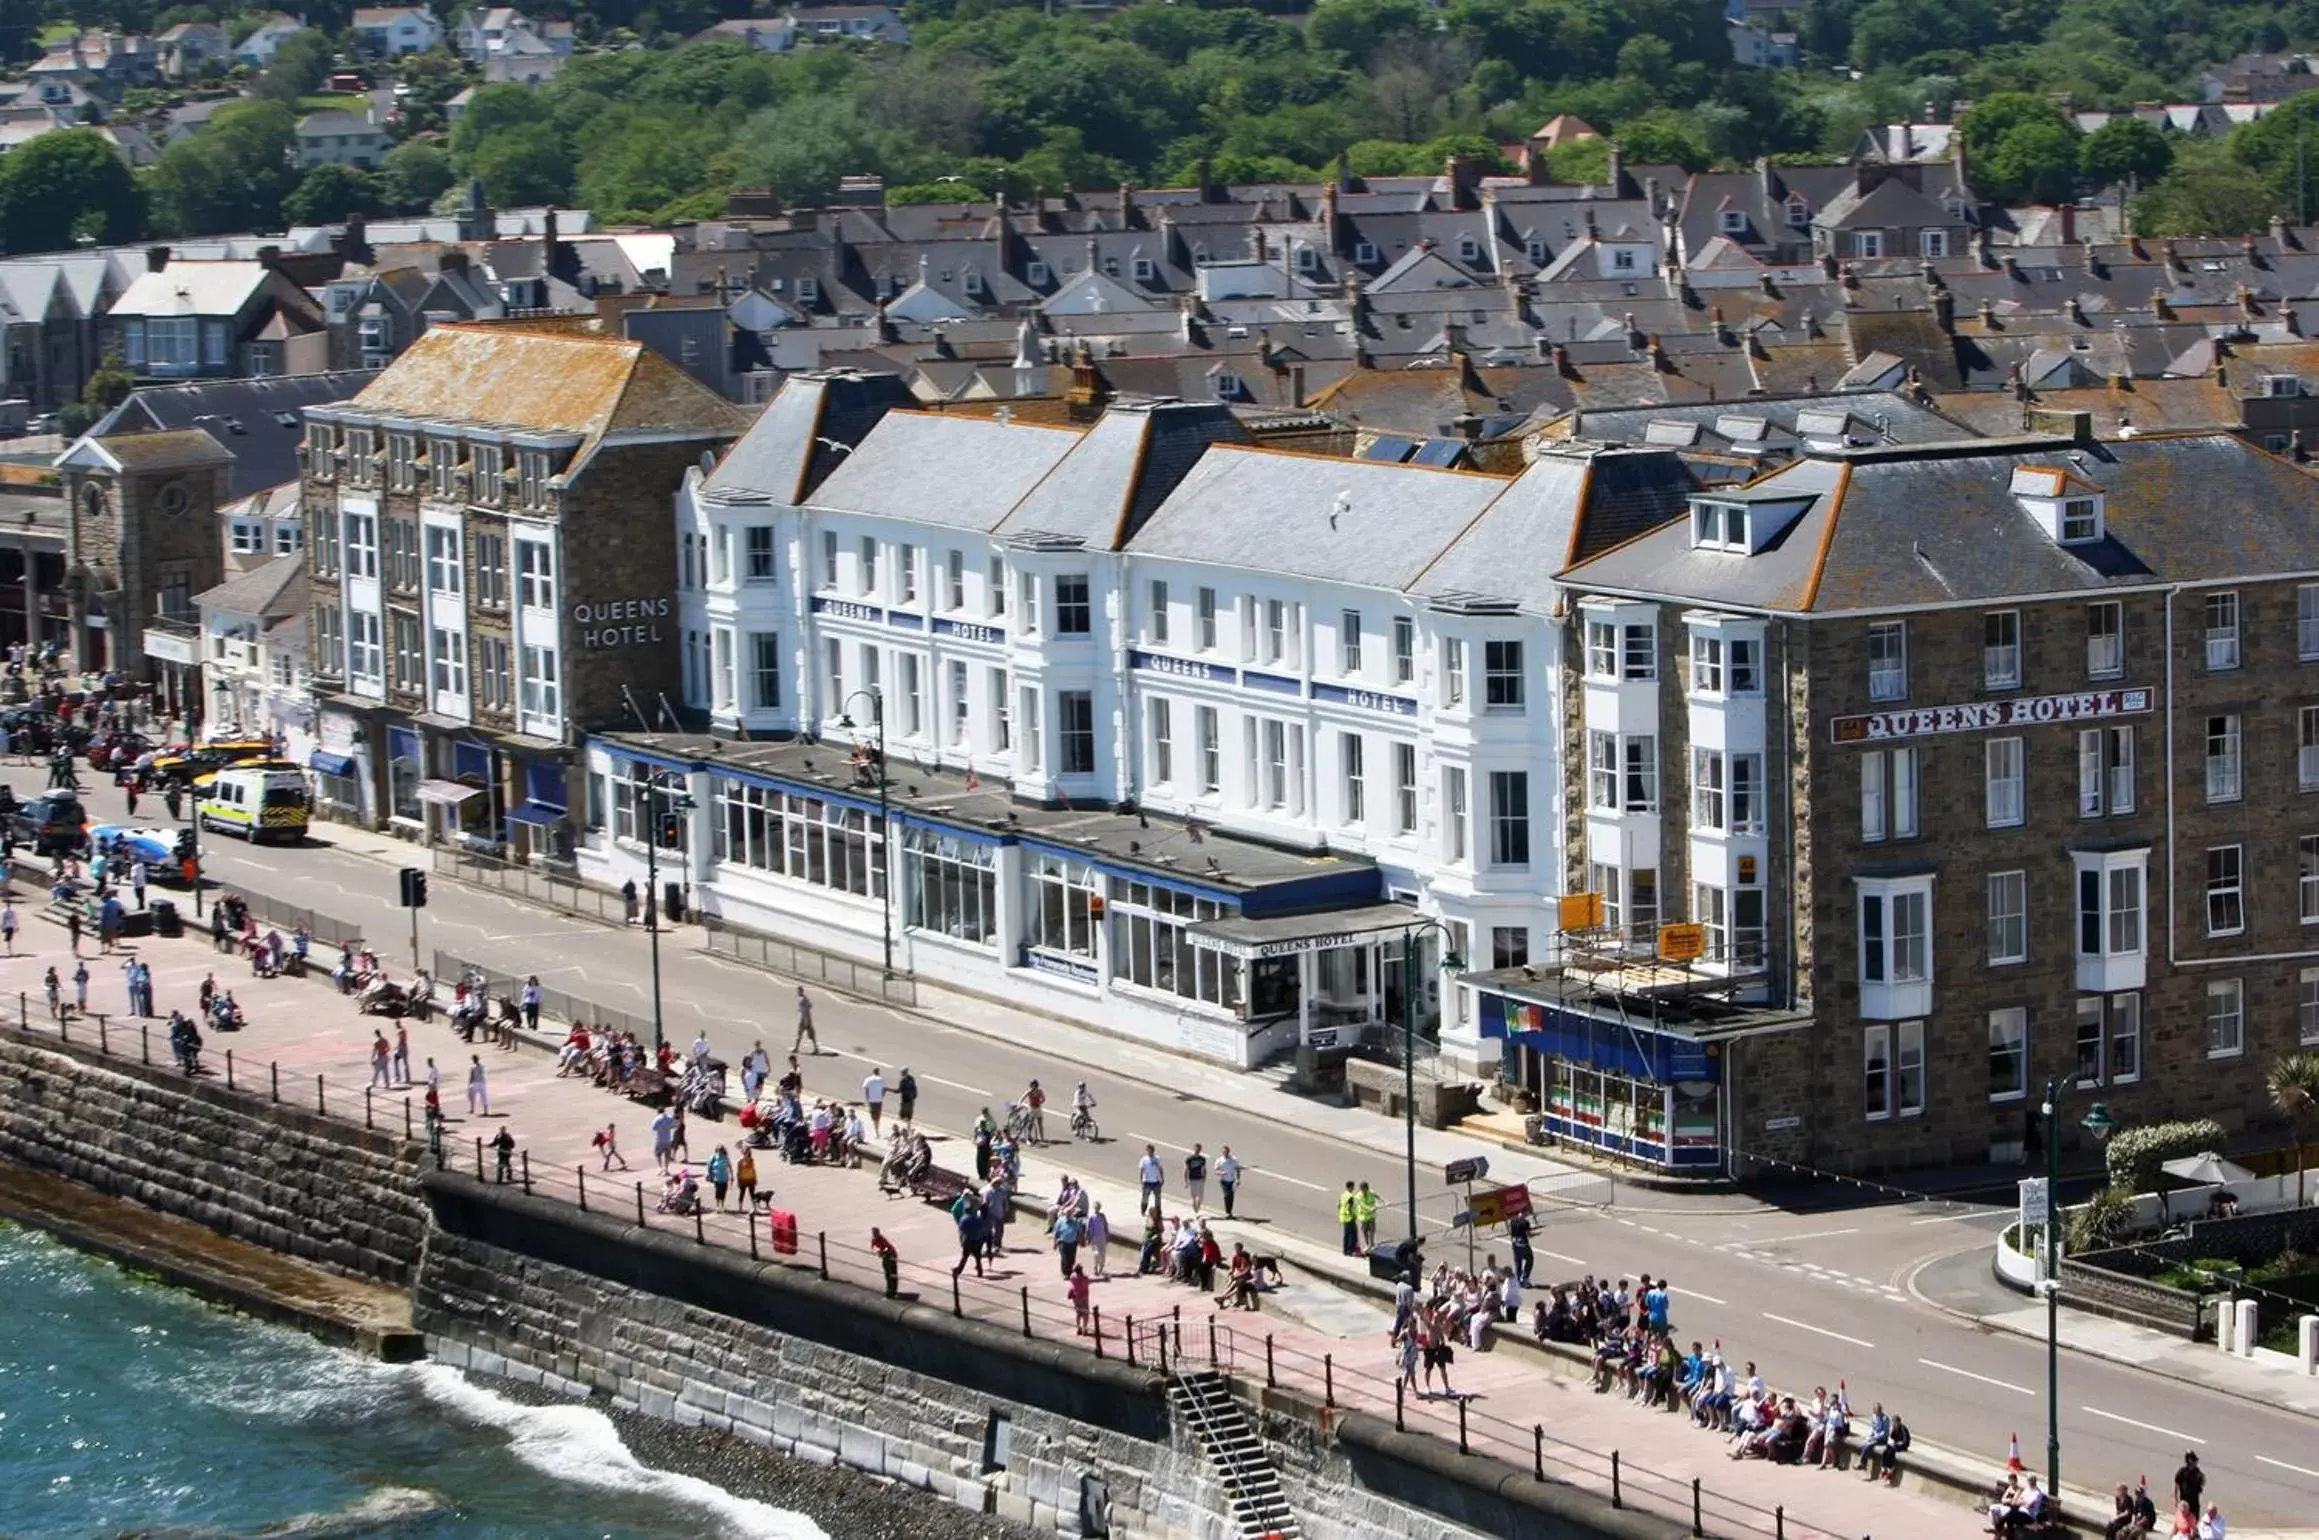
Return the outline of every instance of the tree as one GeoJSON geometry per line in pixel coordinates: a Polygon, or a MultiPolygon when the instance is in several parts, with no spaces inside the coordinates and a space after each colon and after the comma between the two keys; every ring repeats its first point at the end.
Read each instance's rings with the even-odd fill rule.
{"type": "Polygon", "coordinates": [[[2138,118],[2122,115],[2113,118],[2085,137],[2079,147],[2079,169],[2087,181],[2097,189],[2130,183],[2145,188],[2158,181],[2173,164],[2173,147],[2159,130],[2138,118]]]}
{"type": "Polygon", "coordinates": [[[2063,203],[2074,197],[2078,165],[2077,134],[2068,124],[2029,121],[2008,130],[1973,170],[1974,186],[1985,195],[2009,202],[2063,203]]]}
{"type": "Polygon", "coordinates": [[[2267,1086],[2274,1107],[2287,1119],[2296,1139],[2297,1207],[2301,1209],[2305,1200],[2305,1165],[2303,1150],[2307,1122],[2319,1113],[2319,1053],[2299,1052],[2283,1056],[2272,1064],[2267,1077],[2267,1086]]]}
{"type": "Polygon", "coordinates": [[[373,214],[381,208],[377,182],[371,174],[340,164],[321,164],[310,169],[281,204],[285,219],[297,225],[342,224],[350,214],[373,214]]]}
{"type": "Polygon", "coordinates": [[[545,122],[551,111],[545,93],[516,84],[485,85],[477,90],[451,133],[451,149],[455,159],[470,165],[478,149],[488,139],[508,128],[545,122]]]}
{"type": "Polygon", "coordinates": [[[2312,151],[2319,139],[2319,102],[2308,94],[2287,99],[2261,118],[2240,125],[2228,139],[2231,158],[2259,175],[2271,187],[2278,206],[2298,223],[2319,209],[2319,155],[2312,151]]]}
{"type": "Polygon", "coordinates": [[[743,130],[740,147],[743,184],[769,186],[785,204],[806,208],[831,200],[843,175],[882,171],[883,161],[874,133],[847,98],[805,97],[753,116],[743,130]]]}
{"type": "Polygon", "coordinates": [[[292,159],[296,127],[290,109],[275,101],[241,101],[220,108],[203,131],[170,144],[150,172],[147,187],[156,224],[170,234],[201,235],[279,227],[281,204],[296,180],[292,159]]]}
{"type": "Polygon", "coordinates": [[[2042,123],[2068,126],[2068,120],[2057,105],[2043,97],[2026,91],[2000,91],[1989,95],[1959,116],[1955,127],[1965,144],[1968,172],[1975,172],[2005,135],[2025,124],[2042,123]]]}
{"type": "Polygon", "coordinates": [[[424,212],[456,179],[450,155],[437,143],[422,140],[407,142],[388,152],[380,164],[378,188],[381,205],[392,214],[424,212]]]}
{"type": "Polygon", "coordinates": [[[2136,230],[2152,236],[2235,235],[2262,227],[2278,206],[2272,188],[2259,175],[2224,156],[2197,157],[2185,153],[2165,175],[2133,203],[2136,230]]]}
{"type": "Polygon", "coordinates": [[[565,147],[552,128],[541,122],[506,129],[486,141],[472,158],[472,170],[493,205],[504,208],[569,202],[573,184],[573,168],[565,147]]]}
{"type": "Polygon", "coordinates": [[[107,354],[85,383],[80,401],[68,404],[59,412],[60,426],[66,432],[76,436],[125,400],[136,385],[135,377],[128,371],[121,355],[117,352],[107,354]]]}
{"type": "Polygon", "coordinates": [[[283,40],[257,86],[260,95],[295,106],[299,98],[318,92],[328,79],[333,56],[328,36],[318,28],[308,28],[283,40]]]}
{"type": "Polygon", "coordinates": [[[18,253],[67,249],[84,234],[105,245],[133,241],[143,225],[143,202],[133,178],[115,147],[93,129],[70,129],[43,134],[0,160],[0,233],[9,251],[18,253]]]}

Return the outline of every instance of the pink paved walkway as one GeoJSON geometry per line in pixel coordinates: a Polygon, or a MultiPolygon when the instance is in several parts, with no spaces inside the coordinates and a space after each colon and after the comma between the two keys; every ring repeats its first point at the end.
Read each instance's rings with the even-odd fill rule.
{"type": "MultiPolygon", "coordinates": [[[[1920,1493],[1877,1488],[1851,1476],[1727,1461],[1721,1439],[1691,1430],[1686,1422],[1549,1376],[1507,1352],[1461,1353],[1455,1368],[1471,1446],[1529,1469],[1541,1426],[1548,1477],[1608,1493],[1610,1451],[1619,1451],[1626,1502],[1689,1518],[1692,1479],[1701,1480],[1710,1534],[1772,1533],[1775,1507],[1789,1505],[1788,1534],[1921,1540],[1972,1532],[1976,1521],[1957,1506],[1920,1493]]],[[[601,1207],[634,1216],[640,1179],[648,1224],[687,1227],[693,1222],[652,1213],[659,1192],[646,1109],[575,1079],[559,1079],[548,1055],[466,1044],[440,1019],[408,1025],[414,1072],[423,1081],[430,1056],[440,1068],[452,1166],[475,1170],[475,1141],[512,1129],[535,1190],[601,1207]],[[604,1174],[588,1139],[609,1121],[634,1172],[604,1174]],[[485,1065],[491,1115],[468,1116],[465,1089],[471,1056],[485,1065]]],[[[229,1048],[237,1084],[262,1088],[277,1065],[284,1099],[313,1107],[320,1075],[328,1113],[362,1119],[374,1027],[323,979],[257,981],[245,964],[214,954],[205,935],[138,945],[154,972],[157,1007],[192,1009],[201,977],[214,970],[251,1018],[243,1033],[208,1033],[204,1067],[222,1077],[229,1048]]],[[[1337,1404],[1393,1416],[1392,1361],[1382,1333],[1348,1342],[1271,1313],[1216,1312],[1202,1293],[1131,1274],[1132,1255],[1114,1246],[1112,1276],[1095,1287],[1105,1354],[1124,1354],[1132,1319],[1139,1362],[1155,1354],[1154,1323],[1167,1322],[1170,1354],[1207,1365],[1213,1324],[1216,1359],[1245,1375],[1264,1375],[1268,1342],[1278,1380],[1317,1397],[1332,1383],[1337,1404]]],[[[955,1228],[940,1208],[878,1194],[873,1171],[792,1166],[758,1151],[760,1186],[800,1219],[802,1265],[817,1265],[825,1243],[830,1274],[875,1285],[867,1230],[880,1225],[904,1257],[902,1289],[935,1304],[951,1302],[955,1228]]],[[[1018,1213],[1003,1257],[979,1284],[969,1269],[955,1298],[964,1312],[1060,1339],[1073,1336],[1059,1270],[1036,1217],[1018,1213]]],[[[47,1033],[43,971],[57,965],[70,1003],[72,962],[64,932],[21,909],[20,955],[0,962],[0,998],[12,1023],[23,993],[34,1029],[47,1033]]],[[[87,941],[91,1013],[108,1013],[111,1052],[134,1058],[140,1047],[117,957],[100,957],[87,941]]],[[[835,1057],[807,1061],[807,1095],[856,1096],[859,1084],[835,1057]]],[[[1410,1399],[1407,1426],[1458,1437],[1458,1402],[1410,1399]]],[[[419,1113],[417,1092],[394,1086],[371,1094],[369,1114],[388,1129],[419,1113]]],[[[697,1168],[722,1141],[738,1156],[737,1124],[689,1121],[690,1155],[697,1168]]],[[[712,1214],[695,1227],[704,1243],[748,1250],[753,1236],[738,1215],[712,1214]]],[[[1026,1188],[1051,1193],[1056,1172],[1085,1152],[1064,1146],[1026,1160],[1026,1188]]],[[[151,1031],[153,1062],[169,1062],[160,1021],[151,1031]]],[[[96,1042],[94,1020],[71,1023],[73,1042],[96,1042]]],[[[1106,1166],[1133,1159],[1115,1144],[1094,1158],[1106,1166]]],[[[937,1160],[966,1164],[954,1139],[937,1160]]],[[[760,1223],[753,1241],[768,1256],[771,1240],[760,1223]]],[[[736,1041],[761,1029],[736,1023],[736,1041]]],[[[1106,1202],[1117,1226],[1124,1204],[1106,1202]]]]}

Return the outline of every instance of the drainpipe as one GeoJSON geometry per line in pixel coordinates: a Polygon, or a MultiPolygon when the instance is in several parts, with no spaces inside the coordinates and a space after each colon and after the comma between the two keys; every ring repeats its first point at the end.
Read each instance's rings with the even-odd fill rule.
{"type": "MultiPolygon", "coordinates": [[[[2175,605],[2184,588],[2178,585],[2166,593],[2164,633],[2165,746],[2165,827],[2168,957],[2169,967],[2176,966],[2177,935],[2176,888],[2176,823],[2174,805],[2176,786],[2175,739],[2175,605]]],[[[2242,741],[2242,776],[2244,750],[2242,741]]]]}

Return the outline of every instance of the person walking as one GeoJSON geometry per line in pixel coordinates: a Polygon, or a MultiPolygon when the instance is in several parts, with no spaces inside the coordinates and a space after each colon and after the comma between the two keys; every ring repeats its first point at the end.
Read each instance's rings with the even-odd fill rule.
{"type": "Polygon", "coordinates": [[[62,1020],[61,984],[56,968],[52,965],[46,971],[44,984],[47,1006],[52,1019],[62,1020]]]}
{"type": "Polygon", "coordinates": [[[1110,1225],[1100,1203],[1094,1203],[1085,1224],[1085,1240],[1094,1268],[1094,1277],[1099,1280],[1107,1278],[1107,1252],[1110,1236],[1110,1225]]]}
{"type": "Polygon", "coordinates": [[[725,1146],[718,1145],[706,1164],[706,1176],[711,1185],[718,1210],[725,1211],[732,1171],[731,1162],[725,1146]]]}
{"type": "Polygon", "coordinates": [[[1379,1196],[1365,1180],[1359,1183],[1356,1197],[1356,1210],[1360,1228],[1360,1240],[1363,1253],[1376,1247],[1376,1225],[1380,1202],[1379,1196]]]}
{"type": "Polygon", "coordinates": [[[543,992],[537,976],[530,975],[521,990],[520,1001],[527,1030],[536,1033],[543,992]]]}
{"type": "Polygon", "coordinates": [[[983,1277],[984,1223],[978,1194],[969,1189],[963,1192],[951,1207],[960,1245],[960,1258],[951,1271],[955,1281],[971,1261],[978,1278],[983,1277]]]}
{"type": "Polygon", "coordinates": [[[631,878],[624,882],[621,891],[624,907],[624,924],[633,925],[637,922],[638,904],[638,891],[635,881],[631,878]]]}
{"type": "Polygon", "coordinates": [[[88,1015],[88,993],[90,976],[84,959],[77,964],[73,976],[75,991],[75,1013],[84,1016],[88,1015]]]}
{"type": "Polygon", "coordinates": [[[758,1179],[758,1174],[752,1151],[745,1143],[735,1169],[738,1209],[745,1214],[749,1213],[754,1205],[758,1179]]]}
{"type": "Polygon", "coordinates": [[[83,925],[82,915],[77,901],[69,900],[66,919],[72,954],[78,957],[83,925]]]}
{"type": "Polygon", "coordinates": [[[1056,1211],[1050,1225],[1055,1241],[1062,1276],[1068,1280],[1077,1270],[1077,1256],[1083,1232],[1081,1222],[1075,1213],[1066,1208],[1056,1211]]]}
{"type": "Polygon", "coordinates": [[[626,1171],[631,1168],[618,1148],[615,1125],[609,1123],[594,1135],[591,1142],[601,1157],[601,1169],[607,1172],[611,1170],[614,1162],[618,1162],[621,1170],[626,1171]]]}
{"type": "Polygon", "coordinates": [[[879,1261],[883,1275],[886,1298],[898,1297],[898,1251],[890,1239],[884,1236],[879,1228],[873,1227],[870,1234],[870,1248],[879,1261]]]}
{"type": "Polygon", "coordinates": [[[504,1186],[511,1180],[512,1173],[511,1169],[516,1142],[509,1127],[504,1124],[490,1144],[496,1156],[496,1180],[504,1186]]]}
{"type": "Polygon", "coordinates": [[[375,1088],[385,1088],[391,1085],[390,1067],[391,1059],[391,1047],[382,1030],[374,1029],[374,1041],[371,1048],[371,1086],[375,1088]]]}
{"type": "Polygon", "coordinates": [[[654,1159],[659,1170],[666,1174],[670,1166],[675,1126],[675,1116],[669,1108],[664,1107],[655,1116],[650,1125],[653,1136],[654,1159]]]}
{"type": "Polygon", "coordinates": [[[874,1136],[882,1131],[881,1118],[886,1091],[886,1087],[881,1068],[874,1065],[862,1084],[862,1095],[869,1119],[871,1132],[874,1136]]]}
{"type": "Polygon", "coordinates": [[[1164,1169],[1156,1154],[1156,1145],[1147,1142],[1145,1153],[1139,1163],[1139,1179],[1142,1207],[1147,1213],[1159,1208],[1164,1184],[1164,1169]]]}
{"type": "Polygon", "coordinates": [[[11,895],[0,901],[0,942],[4,942],[7,954],[11,956],[15,955],[16,938],[20,927],[20,920],[11,895]]]}
{"type": "Polygon", "coordinates": [[[1236,1196],[1241,1177],[1241,1165],[1228,1144],[1221,1147],[1213,1169],[1221,1194],[1224,1212],[1228,1219],[1234,1217],[1236,1196]]]}
{"type": "Polygon", "coordinates": [[[147,893],[150,874],[148,863],[140,857],[135,863],[132,869],[132,887],[136,905],[139,911],[144,911],[148,908],[147,893]]]}
{"type": "Polygon", "coordinates": [[[1508,1223],[1512,1255],[1513,1276],[1525,1288],[1530,1286],[1534,1259],[1532,1242],[1533,1224],[1527,1212],[1514,1214],[1508,1223]]]}
{"type": "Polygon", "coordinates": [[[399,1021],[393,1053],[393,1078],[396,1083],[406,1087],[411,1084],[411,1064],[407,1024],[399,1021]]]}
{"type": "Polygon", "coordinates": [[[913,1124],[916,1104],[918,1097],[918,1086],[911,1068],[904,1065],[895,1089],[898,1100],[898,1119],[903,1124],[913,1124]]]}
{"type": "Polygon", "coordinates": [[[1192,1150],[1184,1159],[1184,1174],[1187,1193],[1194,1215],[1200,1214],[1204,1201],[1204,1193],[1208,1170],[1208,1161],[1201,1143],[1196,1141],[1192,1150]]]}
{"type": "Polygon", "coordinates": [[[996,1129],[988,1108],[984,1107],[972,1128],[973,1158],[977,1182],[987,1182],[990,1178],[996,1129]]]}
{"type": "Polygon", "coordinates": [[[797,1026],[792,1049],[792,1055],[802,1052],[808,1040],[812,1043],[812,1054],[819,1055],[818,1037],[814,1025],[812,1000],[804,986],[798,985],[796,996],[797,1026]]]}
{"type": "Polygon", "coordinates": [[[1345,1255],[1356,1256],[1361,1254],[1358,1201],[1354,1182],[1348,1180],[1338,1201],[1337,1212],[1342,1234],[1342,1250],[1345,1255]]]}
{"type": "Polygon", "coordinates": [[[1091,1293],[1090,1281],[1084,1269],[1073,1267],[1066,1271],[1066,1295],[1074,1310],[1076,1334],[1084,1336],[1090,1333],[1091,1293]]]}
{"type": "Polygon", "coordinates": [[[467,1081],[467,1103],[471,1115],[489,1116],[489,1110],[486,1074],[478,1055],[471,1055],[471,1066],[467,1081]]]}

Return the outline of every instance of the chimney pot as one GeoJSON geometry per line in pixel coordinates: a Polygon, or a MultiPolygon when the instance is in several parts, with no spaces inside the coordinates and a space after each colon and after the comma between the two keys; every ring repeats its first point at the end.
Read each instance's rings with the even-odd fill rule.
{"type": "Polygon", "coordinates": [[[160,271],[165,269],[171,257],[171,248],[166,245],[155,245],[147,249],[148,271],[160,271]]]}

